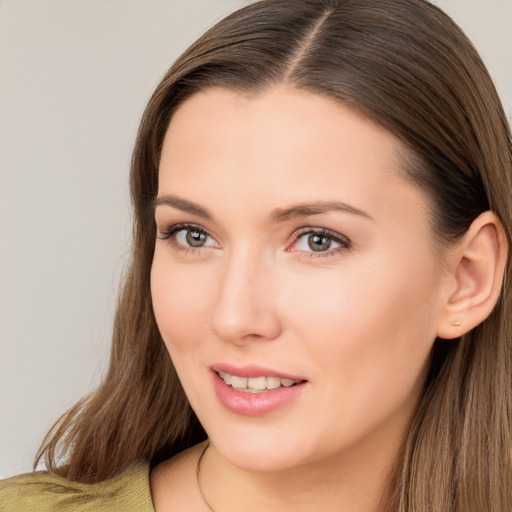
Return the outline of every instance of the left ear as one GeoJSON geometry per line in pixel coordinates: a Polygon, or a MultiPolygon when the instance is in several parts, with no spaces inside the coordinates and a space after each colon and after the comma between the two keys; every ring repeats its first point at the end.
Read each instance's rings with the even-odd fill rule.
{"type": "Polygon", "coordinates": [[[487,210],[475,219],[462,239],[453,249],[449,249],[448,261],[450,282],[450,289],[439,320],[437,334],[438,338],[451,339],[457,338],[468,332],[487,318],[493,309],[500,295],[507,258],[508,246],[505,234],[502,226],[495,214],[487,210]]]}

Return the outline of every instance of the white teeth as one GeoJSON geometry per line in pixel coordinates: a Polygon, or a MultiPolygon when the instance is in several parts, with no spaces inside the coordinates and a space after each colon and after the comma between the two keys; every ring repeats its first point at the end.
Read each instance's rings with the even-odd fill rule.
{"type": "Polygon", "coordinates": [[[277,377],[267,377],[266,380],[266,388],[270,390],[279,388],[281,385],[281,379],[277,377]]]}
{"type": "Polygon", "coordinates": [[[282,387],[288,387],[301,382],[286,378],[272,377],[266,377],[264,376],[248,378],[232,375],[225,372],[219,371],[218,374],[224,380],[226,384],[231,386],[237,390],[252,393],[257,393],[269,390],[274,390],[282,387]]]}
{"type": "Polygon", "coordinates": [[[231,376],[231,385],[235,388],[247,388],[247,384],[248,380],[247,378],[235,376],[231,376]]]}
{"type": "Polygon", "coordinates": [[[219,376],[227,383],[225,384],[231,385],[232,383],[232,376],[229,374],[225,372],[219,371],[219,376]]]}
{"type": "Polygon", "coordinates": [[[255,378],[249,378],[247,387],[254,390],[263,390],[267,388],[267,381],[266,377],[259,377],[255,378]]]}

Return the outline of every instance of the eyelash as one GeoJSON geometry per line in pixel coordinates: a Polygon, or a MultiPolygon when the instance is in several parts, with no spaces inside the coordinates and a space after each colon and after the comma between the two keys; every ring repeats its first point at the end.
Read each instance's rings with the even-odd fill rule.
{"type": "Polygon", "coordinates": [[[315,257],[325,257],[337,255],[351,249],[353,243],[345,236],[330,230],[323,228],[315,228],[307,227],[301,229],[294,233],[294,241],[292,245],[297,244],[301,239],[311,235],[315,235],[320,237],[324,237],[336,243],[341,244],[336,248],[318,252],[312,251],[302,251],[294,249],[287,249],[288,252],[299,252],[306,257],[314,258],[315,257]]]}
{"type": "Polygon", "coordinates": [[[204,247],[190,247],[179,244],[176,240],[175,234],[181,231],[195,231],[208,237],[213,238],[208,233],[208,232],[198,225],[185,223],[172,225],[165,229],[160,231],[158,238],[161,240],[168,241],[178,253],[185,251],[185,254],[193,252],[199,255],[201,251],[204,247]]]}
{"type": "MultiPolygon", "coordinates": [[[[295,232],[293,236],[293,241],[286,250],[288,252],[296,252],[302,256],[311,258],[333,256],[351,249],[353,243],[345,236],[324,228],[316,228],[306,227],[295,232]],[[314,235],[326,238],[341,245],[338,247],[324,251],[304,251],[291,248],[292,245],[296,245],[301,239],[310,235],[314,235]]],[[[214,240],[208,232],[200,226],[195,224],[182,223],[170,226],[164,230],[160,230],[158,238],[165,241],[166,240],[179,252],[185,251],[186,254],[192,252],[199,255],[203,249],[211,247],[212,246],[203,246],[199,247],[185,246],[177,242],[175,235],[181,231],[195,231],[205,236],[214,240]]]]}

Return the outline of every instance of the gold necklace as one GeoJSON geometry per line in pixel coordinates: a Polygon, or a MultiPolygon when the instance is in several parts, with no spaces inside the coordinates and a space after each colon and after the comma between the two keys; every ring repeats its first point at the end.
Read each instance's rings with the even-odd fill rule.
{"type": "Polygon", "coordinates": [[[202,499],[205,504],[210,512],[215,512],[215,511],[210,505],[206,499],[203,493],[203,491],[200,482],[200,466],[202,459],[210,445],[209,441],[207,441],[207,443],[205,447],[199,457],[197,462],[196,471],[196,476],[197,486],[202,499]]]}

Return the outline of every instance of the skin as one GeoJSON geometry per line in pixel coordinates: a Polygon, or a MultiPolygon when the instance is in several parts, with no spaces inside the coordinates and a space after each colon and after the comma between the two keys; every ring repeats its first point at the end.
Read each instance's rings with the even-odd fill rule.
{"type": "MultiPolygon", "coordinates": [[[[158,232],[151,278],[153,302],[157,322],[187,395],[212,443],[201,464],[201,486],[208,501],[217,512],[233,510],[337,510],[365,512],[377,510],[394,460],[424,384],[431,348],[455,283],[446,263],[449,259],[432,237],[424,194],[403,176],[400,154],[404,149],[394,136],[341,103],[281,85],[255,98],[219,88],[196,94],[176,111],[165,137],[159,172],[159,198],[155,213],[158,232]],[[221,361],[238,366],[253,364],[306,378],[304,390],[295,400],[268,414],[256,417],[241,416],[224,408],[213,390],[210,366],[221,361]],[[318,202],[342,201],[358,212],[338,210],[271,220],[277,209],[318,202]],[[185,222],[198,226],[206,236],[203,248],[187,247],[186,230],[168,237],[170,226],[185,222]],[[312,251],[303,228],[334,233],[329,251],[312,251]],[[193,203],[209,213],[210,219],[161,201],[171,195],[193,203]]],[[[202,447],[197,447],[153,470],[151,484],[155,506],[159,512],[185,505],[194,510],[207,509],[197,491],[195,466],[202,447]]]]}

